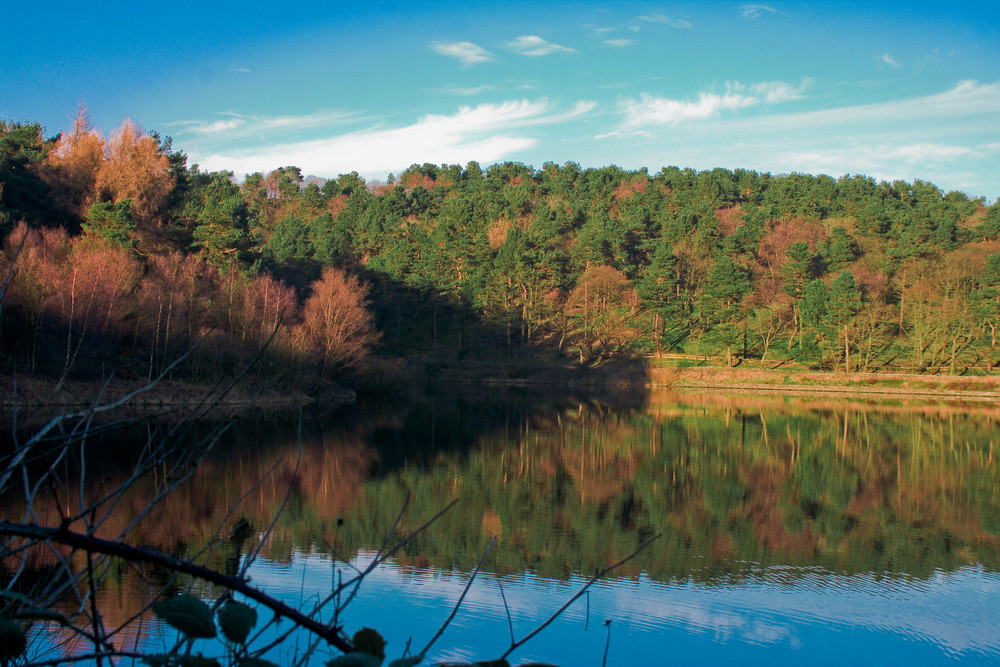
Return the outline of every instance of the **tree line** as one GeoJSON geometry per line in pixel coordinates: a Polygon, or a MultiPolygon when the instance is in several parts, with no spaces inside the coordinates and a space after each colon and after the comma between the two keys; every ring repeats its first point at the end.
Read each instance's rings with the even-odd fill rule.
{"type": "Polygon", "coordinates": [[[8,363],[37,370],[41,356],[57,377],[94,367],[79,356],[105,346],[138,374],[153,372],[182,347],[201,340],[201,370],[243,361],[271,336],[277,367],[294,358],[335,372],[361,368],[370,355],[502,359],[546,352],[591,365],[610,359],[677,352],[724,359],[726,364],[796,361],[816,368],[861,371],[896,369],[955,373],[988,372],[995,366],[1000,303],[1000,206],[918,180],[883,182],[864,176],[776,175],[740,169],[584,169],[575,164],[416,165],[378,184],[352,173],[325,180],[306,176],[293,165],[236,179],[231,172],[202,172],[167,140],[127,122],[106,137],[92,129],[82,108],[71,131],[47,140],[39,124],[0,122],[0,231],[6,239],[0,269],[8,278],[1,323],[8,363]]]}

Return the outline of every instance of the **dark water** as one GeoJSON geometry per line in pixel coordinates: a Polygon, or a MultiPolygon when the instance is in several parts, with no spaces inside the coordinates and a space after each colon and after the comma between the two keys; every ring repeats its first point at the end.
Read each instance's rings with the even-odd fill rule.
{"type": "MultiPolygon", "coordinates": [[[[568,665],[683,664],[885,664],[1000,663],[1000,479],[993,445],[1000,442],[1000,410],[991,406],[836,403],[768,397],[673,395],[642,397],[497,396],[481,401],[468,392],[439,394],[417,401],[367,399],[331,414],[293,419],[240,419],[189,483],[162,502],[153,516],[130,533],[131,541],[194,555],[242,518],[252,523],[255,537],[279,517],[250,574],[255,586],[306,609],[370,561],[409,499],[399,530],[407,533],[456,498],[458,503],[366,578],[339,619],[348,632],[371,625],[387,636],[389,660],[400,656],[409,638],[419,651],[446,618],[494,535],[498,540],[449,628],[433,647],[428,662],[496,658],[523,636],[570,598],[594,572],[626,556],[655,534],[659,539],[594,585],[548,628],[510,656],[513,662],[536,660],[568,665]]],[[[105,591],[111,619],[128,618],[148,590],[126,573],[105,591]]],[[[218,569],[234,568],[251,545],[223,541],[206,561],[218,569]]],[[[171,645],[173,632],[154,623],[138,633],[149,651],[171,645]]],[[[305,640],[292,638],[268,655],[279,663],[303,653],[305,640]]],[[[332,655],[320,649],[310,661],[320,665],[332,655]]],[[[142,489],[136,488],[132,507],[142,506],[142,489]]],[[[196,590],[205,597],[219,593],[201,585],[196,590]]]]}

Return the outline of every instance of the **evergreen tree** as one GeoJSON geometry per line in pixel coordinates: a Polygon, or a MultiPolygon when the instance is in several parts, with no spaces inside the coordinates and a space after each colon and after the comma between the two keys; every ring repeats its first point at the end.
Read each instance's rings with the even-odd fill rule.
{"type": "Polygon", "coordinates": [[[97,202],[89,209],[85,222],[81,225],[85,233],[92,234],[107,240],[116,245],[129,249],[134,248],[134,237],[136,230],[136,226],[132,216],[133,205],[131,199],[125,199],[117,202],[97,202]]]}

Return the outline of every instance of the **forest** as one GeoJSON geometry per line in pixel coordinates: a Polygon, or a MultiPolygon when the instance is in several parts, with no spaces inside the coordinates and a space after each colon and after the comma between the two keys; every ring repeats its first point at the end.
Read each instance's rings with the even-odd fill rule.
{"type": "Polygon", "coordinates": [[[192,349],[172,371],[197,381],[235,372],[266,350],[254,373],[270,382],[311,386],[330,378],[392,378],[406,360],[509,362],[527,358],[588,368],[614,360],[642,363],[670,353],[711,357],[724,365],[796,363],[814,369],[860,372],[891,370],[959,374],[989,374],[997,362],[997,327],[1000,322],[1000,205],[918,180],[883,182],[861,175],[775,175],[747,170],[581,168],[578,164],[414,165],[383,183],[366,181],[356,173],[325,179],[305,175],[294,165],[247,175],[202,171],[167,139],[127,121],[106,136],[94,129],[82,107],[71,130],[49,139],[38,123],[0,121],[0,360],[5,374],[36,375],[61,385],[69,379],[153,378],[192,349]]]}

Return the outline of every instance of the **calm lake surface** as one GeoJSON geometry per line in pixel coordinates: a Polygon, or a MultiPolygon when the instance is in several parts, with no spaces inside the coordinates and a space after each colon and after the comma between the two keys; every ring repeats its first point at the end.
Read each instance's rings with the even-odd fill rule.
{"type": "MultiPolygon", "coordinates": [[[[131,535],[134,542],[194,554],[242,517],[258,534],[279,517],[250,573],[254,585],[305,610],[371,561],[409,497],[399,530],[412,531],[456,498],[457,504],[367,576],[339,619],[349,633],[365,625],[377,628],[388,640],[388,659],[424,647],[449,614],[494,535],[498,540],[456,615],[426,662],[496,658],[560,607],[598,570],[626,556],[654,534],[662,537],[595,584],[552,624],[511,656],[511,662],[541,661],[569,665],[627,664],[1000,664],[1000,473],[993,447],[1000,442],[1000,408],[990,405],[920,405],[704,394],[633,396],[532,396],[462,390],[409,401],[365,399],[330,414],[263,420],[241,418],[195,475],[131,535]]],[[[110,619],[126,618],[142,605],[142,580],[124,575],[104,592],[110,619]]],[[[229,541],[207,558],[213,568],[234,568],[251,545],[229,541]]],[[[147,620],[142,634],[149,650],[172,645],[174,631],[147,620]]],[[[305,639],[288,640],[266,657],[281,663],[303,651],[305,639]]],[[[311,659],[317,666],[332,656],[322,648],[311,659]]],[[[219,593],[203,585],[194,590],[208,598],[219,593]]]]}

